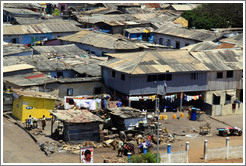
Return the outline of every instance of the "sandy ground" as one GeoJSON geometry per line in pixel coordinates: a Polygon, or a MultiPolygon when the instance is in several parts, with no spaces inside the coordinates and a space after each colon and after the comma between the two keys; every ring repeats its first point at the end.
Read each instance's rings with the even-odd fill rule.
{"type": "MultiPolygon", "coordinates": [[[[189,158],[191,163],[203,163],[203,146],[204,140],[208,140],[208,148],[223,147],[225,146],[225,137],[221,137],[217,135],[217,127],[226,127],[226,124],[233,125],[231,126],[243,127],[242,115],[238,115],[219,117],[218,121],[205,116],[204,121],[191,121],[187,119],[187,115],[186,112],[183,119],[172,119],[174,113],[179,117],[179,113],[167,112],[168,120],[160,120],[161,124],[162,122],[161,128],[166,127],[170,133],[186,133],[188,136],[176,136],[176,141],[171,144],[172,148],[172,152],[181,151],[185,151],[185,142],[190,142],[190,147],[189,158]],[[199,126],[206,124],[208,123],[212,126],[211,134],[207,136],[198,135],[199,130],[199,126]],[[220,122],[223,121],[227,123],[225,124],[220,122]]],[[[79,163],[79,155],[71,154],[65,152],[61,153],[57,152],[48,157],[40,150],[38,144],[35,143],[26,132],[15,124],[16,121],[10,117],[10,120],[5,117],[3,119],[3,162],[6,163],[79,163]]],[[[117,159],[117,151],[113,150],[110,148],[94,148],[94,163],[102,163],[104,158],[109,157],[117,159]]],[[[39,142],[53,141],[50,137],[50,129],[49,122],[47,122],[47,126],[44,132],[46,135],[36,137],[39,142]]],[[[243,136],[230,136],[230,146],[243,145],[243,136]]],[[[209,163],[242,163],[243,161],[241,158],[236,160],[229,160],[209,161],[209,163]]],[[[167,144],[160,144],[160,153],[166,153],[167,149],[167,144]]],[[[156,152],[156,145],[154,145],[150,151],[156,152]]]]}

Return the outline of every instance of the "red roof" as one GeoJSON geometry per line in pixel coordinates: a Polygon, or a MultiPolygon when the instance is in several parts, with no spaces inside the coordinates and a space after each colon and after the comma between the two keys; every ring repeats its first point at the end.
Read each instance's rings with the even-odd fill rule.
{"type": "Polygon", "coordinates": [[[39,75],[35,75],[24,77],[27,79],[35,78],[44,77],[44,74],[37,74],[39,75]]]}

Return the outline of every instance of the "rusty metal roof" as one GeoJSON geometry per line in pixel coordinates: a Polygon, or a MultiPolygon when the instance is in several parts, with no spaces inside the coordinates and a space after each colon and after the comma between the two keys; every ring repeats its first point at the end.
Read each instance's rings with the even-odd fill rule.
{"type": "Polygon", "coordinates": [[[230,37],[220,40],[220,42],[233,44],[237,44],[241,46],[242,48],[243,46],[243,33],[232,37],[230,37]]]}
{"type": "Polygon", "coordinates": [[[44,23],[38,24],[20,25],[13,25],[3,26],[3,35],[15,35],[32,34],[51,33],[68,32],[77,32],[81,30],[82,29],[76,26],[76,25],[69,22],[63,22],[61,23],[44,23]]]}
{"type": "Polygon", "coordinates": [[[62,37],[59,38],[60,40],[78,43],[80,43],[93,46],[94,47],[104,48],[109,49],[120,49],[125,50],[134,49],[138,49],[139,47],[134,43],[128,40],[119,38],[115,36],[108,34],[95,31],[83,30],[75,34],[62,37]]]}
{"type": "Polygon", "coordinates": [[[68,110],[54,110],[49,112],[57,118],[57,119],[67,123],[84,123],[99,122],[103,122],[103,120],[99,117],[98,116],[93,114],[87,110],[81,110],[77,109],[77,110],[70,109],[68,110]]]}

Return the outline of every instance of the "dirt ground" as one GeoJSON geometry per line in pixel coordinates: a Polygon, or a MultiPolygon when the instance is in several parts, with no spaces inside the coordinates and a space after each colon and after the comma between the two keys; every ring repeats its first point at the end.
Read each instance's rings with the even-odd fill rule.
{"type": "MultiPolygon", "coordinates": [[[[187,113],[184,114],[184,118],[180,119],[173,119],[173,114],[180,115],[180,113],[167,112],[168,120],[160,120],[161,124],[160,128],[166,127],[169,133],[173,134],[177,134],[175,137],[176,141],[170,145],[172,146],[171,152],[181,151],[185,151],[185,144],[187,141],[190,142],[190,146],[189,157],[190,163],[203,163],[203,146],[204,140],[208,140],[208,148],[224,147],[226,142],[225,137],[217,136],[217,128],[237,125],[237,127],[243,128],[243,120],[242,115],[234,115],[221,117],[213,119],[206,115],[203,121],[192,121],[187,118],[187,113]],[[199,126],[206,124],[208,122],[211,126],[211,134],[203,136],[199,135],[199,126]],[[177,136],[179,135],[186,135],[184,136],[177,136]]],[[[48,157],[41,151],[39,147],[30,137],[25,131],[14,123],[19,122],[15,120],[9,115],[8,118],[4,117],[3,120],[3,162],[6,163],[79,163],[79,155],[67,153],[68,152],[56,152],[49,157],[48,157]]],[[[126,159],[128,157],[117,157],[117,151],[110,148],[94,148],[94,163],[103,163],[104,158],[110,158],[115,159],[124,158],[126,159]]],[[[39,142],[55,141],[50,138],[50,123],[51,122],[47,121],[47,126],[45,130],[43,135],[36,135],[35,137],[39,142]]],[[[243,136],[230,136],[230,146],[243,145],[243,136]]],[[[234,160],[228,160],[210,161],[207,163],[242,163],[244,159],[238,159],[234,160]]],[[[167,149],[167,144],[162,143],[160,146],[160,153],[166,153],[167,149]]],[[[155,152],[157,148],[154,143],[150,151],[155,152]]]]}

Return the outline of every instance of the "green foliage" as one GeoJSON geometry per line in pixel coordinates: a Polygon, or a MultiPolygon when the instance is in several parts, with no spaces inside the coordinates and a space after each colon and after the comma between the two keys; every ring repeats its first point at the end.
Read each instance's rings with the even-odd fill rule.
{"type": "Polygon", "coordinates": [[[230,26],[235,27],[243,27],[243,5],[239,3],[230,3],[218,4],[214,4],[210,3],[212,4],[204,4],[193,10],[189,11],[185,11],[181,16],[188,20],[189,24],[188,26],[189,28],[196,27],[197,29],[201,29],[222,28],[226,28],[230,26]]]}
{"type": "Polygon", "coordinates": [[[56,8],[53,13],[54,16],[59,16],[60,14],[58,9],[56,8]]]}
{"type": "MultiPolygon", "coordinates": [[[[140,154],[135,155],[131,157],[131,162],[134,163],[157,163],[157,153],[154,153],[154,154],[150,151],[145,154],[142,153],[140,154]]],[[[159,163],[160,161],[161,159],[159,154],[159,156],[159,163]]]]}

